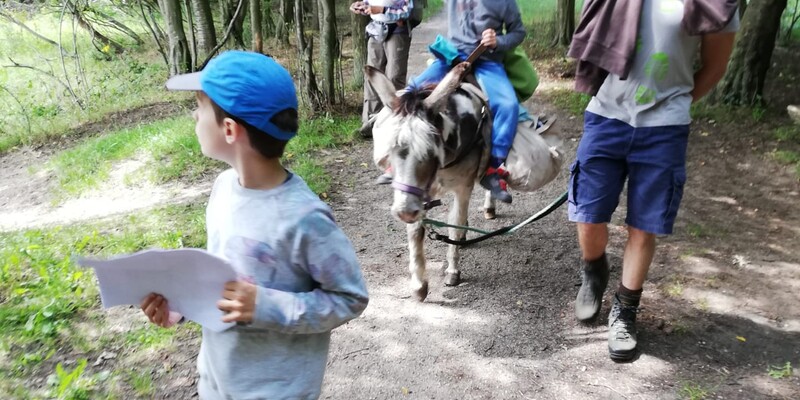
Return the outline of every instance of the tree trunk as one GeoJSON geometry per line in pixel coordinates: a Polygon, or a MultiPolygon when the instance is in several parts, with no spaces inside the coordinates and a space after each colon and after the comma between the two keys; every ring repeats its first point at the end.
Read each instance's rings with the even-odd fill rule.
{"type": "Polygon", "coordinates": [[[335,103],[335,64],[339,57],[339,49],[337,37],[335,5],[335,0],[320,0],[318,4],[321,11],[321,52],[323,86],[323,90],[326,100],[329,105],[335,103]]]}
{"type": "Polygon", "coordinates": [[[198,54],[197,59],[201,60],[207,56],[216,45],[217,41],[212,12],[209,0],[191,0],[192,8],[197,34],[197,48],[198,54]]]}
{"type": "Polygon", "coordinates": [[[291,24],[294,22],[294,10],[295,0],[280,0],[280,13],[279,20],[277,24],[276,37],[284,46],[289,46],[289,33],[291,24]]]}
{"type": "Polygon", "coordinates": [[[745,12],[748,4],[747,5],[747,0],[738,0],[738,10],[740,19],[743,18],[745,12]]]}
{"type": "Polygon", "coordinates": [[[263,35],[261,0],[250,0],[250,18],[252,38],[252,50],[259,53],[263,53],[263,40],[262,33],[263,35]]]}
{"type": "Polygon", "coordinates": [[[553,43],[554,46],[561,46],[566,47],[570,45],[575,28],[575,0],[558,0],[556,16],[556,34],[553,43]]]}
{"type": "Polygon", "coordinates": [[[367,54],[367,39],[365,30],[366,26],[369,22],[369,17],[364,16],[351,13],[351,35],[353,42],[354,49],[353,56],[353,85],[358,88],[363,87],[364,81],[364,68],[366,64],[367,54]]]}
{"type": "Polygon", "coordinates": [[[170,75],[183,73],[189,70],[189,59],[190,61],[189,47],[183,27],[183,21],[180,0],[158,0],[166,28],[169,46],[168,47],[168,55],[170,70],[170,75]]]}
{"type": "Polygon", "coordinates": [[[787,4],[787,0],[752,0],[744,17],[728,67],[728,71],[723,79],[715,98],[727,104],[747,106],[761,104],[763,100],[763,89],[780,25],[781,16],[787,4]]]}
{"type": "Polygon", "coordinates": [[[318,32],[320,31],[320,21],[321,17],[320,12],[320,0],[309,0],[304,2],[307,8],[305,16],[311,15],[310,25],[311,30],[318,32]]]}
{"type": "Polygon", "coordinates": [[[193,7],[192,8],[191,0],[184,0],[185,9],[186,13],[186,20],[188,25],[190,56],[190,71],[195,73],[195,67],[199,58],[197,52],[197,42],[195,32],[194,20],[192,11],[193,7]]]}
{"type": "Polygon", "coordinates": [[[274,33],[274,23],[272,9],[272,0],[262,0],[262,11],[263,33],[263,37],[266,38],[271,37],[274,33]]]}
{"type": "Polygon", "coordinates": [[[320,110],[322,105],[321,94],[317,86],[313,68],[313,42],[306,38],[304,30],[303,0],[295,0],[294,8],[295,16],[295,23],[297,38],[297,45],[300,57],[300,75],[302,94],[312,112],[320,110]]]}

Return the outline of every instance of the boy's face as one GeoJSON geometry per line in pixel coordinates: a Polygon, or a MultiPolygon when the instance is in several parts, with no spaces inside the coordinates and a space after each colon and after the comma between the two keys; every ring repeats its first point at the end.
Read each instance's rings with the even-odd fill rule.
{"type": "Polygon", "coordinates": [[[218,123],[214,110],[209,99],[205,94],[198,92],[196,97],[197,101],[197,107],[193,112],[193,117],[196,122],[195,131],[203,154],[210,158],[223,161],[227,161],[230,149],[225,139],[225,129],[223,124],[218,123]]]}

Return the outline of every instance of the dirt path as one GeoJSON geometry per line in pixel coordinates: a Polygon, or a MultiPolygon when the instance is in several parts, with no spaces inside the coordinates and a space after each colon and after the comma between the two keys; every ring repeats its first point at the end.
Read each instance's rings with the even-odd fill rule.
{"type": "MultiPolygon", "coordinates": [[[[331,162],[327,168],[333,179],[330,205],[358,252],[370,288],[371,302],[364,316],[334,331],[323,399],[674,399],[687,389],[711,391],[716,398],[737,399],[800,398],[799,374],[776,381],[767,375],[767,366],[789,362],[800,367],[800,216],[795,208],[800,200],[800,187],[790,174],[762,157],[767,143],[745,141],[746,129],[738,133],[700,120],[693,131],[690,152],[690,179],[675,236],[663,240],[647,284],[640,316],[641,356],[632,364],[615,364],[608,359],[606,345],[607,300],[598,324],[587,326],[576,323],[571,310],[577,289],[579,254],[574,232],[563,208],[514,236],[497,238],[463,251],[463,285],[446,289],[440,275],[446,247],[426,241],[431,292],[425,303],[413,301],[408,290],[407,257],[404,227],[389,216],[391,189],[371,184],[378,172],[371,165],[371,142],[362,142],[347,150],[344,162],[331,162]]],[[[22,174],[36,161],[35,154],[20,152],[0,157],[2,171],[0,229],[8,226],[9,216],[25,212],[17,221],[65,222],[60,210],[47,209],[47,178],[22,174]],[[53,218],[34,219],[40,213],[53,218]]],[[[568,178],[565,170],[552,184],[535,194],[515,193],[514,205],[499,208],[499,220],[489,222],[481,219],[481,193],[474,194],[469,222],[477,227],[498,227],[521,220],[541,208],[562,192],[568,178]]],[[[159,398],[192,398],[195,341],[180,342],[181,354],[163,355],[175,362],[174,372],[158,378],[159,398]]],[[[446,24],[442,13],[414,30],[409,71],[414,75],[424,68],[428,57],[425,47],[446,24]]],[[[618,282],[624,236],[620,209],[612,226],[612,286],[618,282]]],[[[115,214],[164,203],[144,200],[176,193],[162,188],[147,188],[129,205],[112,209],[115,214]]],[[[581,119],[561,117],[566,153],[572,159],[581,131],[581,119]]],[[[529,107],[536,112],[554,112],[539,96],[529,107]]],[[[543,95],[548,87],[563,87],[567,82],[543,76],[543,95]]],[[[182,189],[202,196],[205,186],[182,189]]],[[[444,206],[432,214],[438,219],[448,211],[444,206]]],[[[88,209],[74,218],[92,217],[88,209]]]]}

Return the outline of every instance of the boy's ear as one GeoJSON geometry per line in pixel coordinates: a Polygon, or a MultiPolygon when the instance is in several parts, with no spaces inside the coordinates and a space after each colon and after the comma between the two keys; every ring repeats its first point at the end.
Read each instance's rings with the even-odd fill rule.
{"type": "Polygon", "coordinates": [[[230,118],[224,118],[222,123],[224,132],[226,143],[231,144],[239,140],[244,136],[246,136],[246,128],[232,119],[230,118]]]}

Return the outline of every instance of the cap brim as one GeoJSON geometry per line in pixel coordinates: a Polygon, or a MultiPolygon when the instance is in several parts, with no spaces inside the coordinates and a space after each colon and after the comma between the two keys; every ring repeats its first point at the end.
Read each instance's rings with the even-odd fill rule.
{"type": "Polygon", "coordinates": [[[168,90],[183,91],[202,91],[200,80],[200,76],[201,72],[196,72],[194,73],[184,74],[171,77],[166,83],[166,87],[168,90]]]}

